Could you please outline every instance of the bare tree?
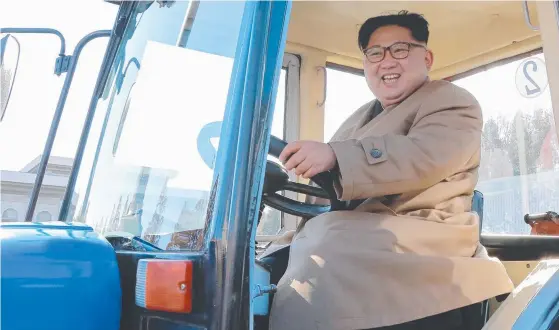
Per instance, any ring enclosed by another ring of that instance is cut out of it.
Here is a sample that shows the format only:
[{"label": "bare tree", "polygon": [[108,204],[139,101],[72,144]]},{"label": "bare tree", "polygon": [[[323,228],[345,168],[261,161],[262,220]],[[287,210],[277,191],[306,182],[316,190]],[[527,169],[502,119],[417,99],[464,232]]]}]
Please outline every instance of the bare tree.
[{"label": "bare tree", "polygon": [[[549,131],[552,127],[553,123],[553,117],[551,111],[539,108],[532,113],[525,113],[518,111],[515,116],[514,120],[510,122],[509,129],[509,133],[505,142],[510,159],[513,166],[515,175],[520,175],[520,161],[525,162],[527,173],[522,174],[529,174],[537,172],[537,163],[544,140]],[[524,155],[524,159],[520,159],[521,151]],[[523,137],[523,141],[518,140]]]}]

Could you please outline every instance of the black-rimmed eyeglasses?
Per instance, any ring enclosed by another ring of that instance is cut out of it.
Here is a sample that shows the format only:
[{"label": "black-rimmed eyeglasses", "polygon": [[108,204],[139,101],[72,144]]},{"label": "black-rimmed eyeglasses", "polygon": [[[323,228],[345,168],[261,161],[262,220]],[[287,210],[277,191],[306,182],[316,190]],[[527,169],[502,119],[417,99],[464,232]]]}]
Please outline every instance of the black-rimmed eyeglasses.
[{"label": "black-rimmed eyeglasses", "polygon": [[387,47],[374,46],[364,50],[363,52],[367,59],[372,63],[376,63],[381,61],[384,59],[387,48],[390,52],[391,56],[395,59],[404,59],[408,57],[411,48],[414,47],[426,48],[425,46],[420,44],[408,42],[397,42]]}]

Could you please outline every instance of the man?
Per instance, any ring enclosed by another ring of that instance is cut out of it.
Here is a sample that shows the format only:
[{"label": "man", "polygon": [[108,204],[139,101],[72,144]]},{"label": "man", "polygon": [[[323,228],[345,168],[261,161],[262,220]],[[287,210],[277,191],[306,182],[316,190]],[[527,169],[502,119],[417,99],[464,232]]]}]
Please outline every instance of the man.
[{"label": "man", "polygon": [[[497,259],[489,258],[479,243],[479,217],[471,211],[472,197],[478,176],[482,123],[481,109],[474,97],[465,90],[445,81],[432,81],[427,77],[435,56],[428,48],[428,24],[422,16],[403,11],[398,14],[371,18],[364,23],[359,31],[358,42],[364,56],[363,62],[367,84],[377,99],[361,107],[343,123],[329,143],[298,141],[289,144],[280,157],[286,168],[305,178],[330,170],[337,173],[336,189],[340,200],[353,201],[357,206],[354,210],[330,212],[302,222],[291,243],[288,267],[278,284],[278,290],[274,297],[270,320],[270,330],[444,329],[449,330],[481,329],[481,320],[476,324],[470,315],[480,316],[481,308],[475,304],[510,291],[514,288],[502,264]],[[468,316],[462,313],[479,307]]]}]

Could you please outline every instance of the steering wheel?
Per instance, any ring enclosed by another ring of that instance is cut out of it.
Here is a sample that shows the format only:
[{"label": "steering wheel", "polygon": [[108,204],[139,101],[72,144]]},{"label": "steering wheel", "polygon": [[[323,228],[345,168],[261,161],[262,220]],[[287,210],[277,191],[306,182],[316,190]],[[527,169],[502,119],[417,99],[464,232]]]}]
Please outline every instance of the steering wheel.
[{"label": "steering wheel", "polygon": [[[310,218],[326,212],[345,209],[345,203],[339,200],[334,189],[334,174],[330,171],[320,173],[309,179],[319,187],[289,181],[289,177],[285,168],[280,164],[267,160],[262,202],[266,205],[287,213],[305,218]],[[318,205],[297,201],[280,195],[277,191],[291,191],[330,200],[330,205]],[[271,136],[269,150],[269,154],[277,159],[288,143],[274,136]]]},{"label": "steering wheel", "polygon": [[[290,180],[287,172],[283,166],[271,161],[267,161],[262,202],[268,206],[293,215],[306,218],[310,218],[329,211],[342,210],[347,208],[346,204],[338,199],[334,187],[334,174],[330,172],[323,172],[309,179],[314,182],[318,187],[288,181]],[[199,155],[209,168],[213,169],[216,151],[210,141],[211,137],[219,137],[222,121],[207,123],[200,131],[197,140],[197,144]],[[331,205],[318,205],[296,201],[278,194],[278,191],[291,191],[317,197],[328,199]],[[269,150],[269,154],[278,159],[287,142],[271,135]]]}]

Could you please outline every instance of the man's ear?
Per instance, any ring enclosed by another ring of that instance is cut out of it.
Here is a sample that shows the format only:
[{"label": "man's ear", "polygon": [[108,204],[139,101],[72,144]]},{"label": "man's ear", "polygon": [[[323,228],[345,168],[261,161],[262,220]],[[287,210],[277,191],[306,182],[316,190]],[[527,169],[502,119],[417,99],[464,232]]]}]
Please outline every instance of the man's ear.
[{"label": "man's ear", "polygon": [[432,51],[428,49],[425,53],[425,63],[427,67],[428,71],[429,69],[430,71],[433,64],[434,60],[434,55]]}]

